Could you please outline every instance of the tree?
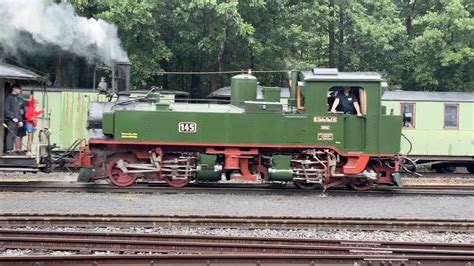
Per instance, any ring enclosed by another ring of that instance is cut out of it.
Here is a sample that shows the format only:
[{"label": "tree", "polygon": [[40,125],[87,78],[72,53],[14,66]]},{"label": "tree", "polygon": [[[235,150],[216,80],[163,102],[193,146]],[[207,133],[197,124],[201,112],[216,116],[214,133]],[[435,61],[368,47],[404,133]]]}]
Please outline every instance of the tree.
[{"label": "tree", "polygon": [[473,90],[474,86],[474,20],[466,2],[461,0],[440,1],[441,8],[438,10],[433,10],[421,17],[413,21],[414,26],[422,29],[420,35],[414,38],[412,42],[413,52],[413,77],[419,88],[429,90],[462,90],[466,91]]},{"label": "tree", "polygon": [[[164,0],[70,0],[81,16],[101,18],[117,25],[123,45],[133,65],[132,81],[135,87],[146,89],[153,85],[169,89],[189,91],[196,98],[205,97],[210,91],[229,84],[231,74],[203,75],[162,75],[162,71],[195,72],[223,72],[231,70],[269,70],[310,69],[316,67],[336,67],[341,71],[381,71],[393,87],[414,90],[455,90],[474,91],[474,24],[473,20],[474,2],[466,0],[272,0],[190,0],[186,1]],[[57,85],[91,87],[93,67],[84,60],[49,48],[50,53],[23,57],[23,61],[42,71],[54,73]],[[255,73],[263,85],[287,86],[287,74],[281,72]]]}]

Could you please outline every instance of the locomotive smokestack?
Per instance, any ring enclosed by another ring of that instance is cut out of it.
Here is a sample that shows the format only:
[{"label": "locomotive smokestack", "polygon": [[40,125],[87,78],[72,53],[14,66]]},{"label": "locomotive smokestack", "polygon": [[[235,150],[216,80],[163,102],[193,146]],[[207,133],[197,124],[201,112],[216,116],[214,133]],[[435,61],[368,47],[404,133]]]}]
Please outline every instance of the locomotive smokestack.
[{"label": "locomotive smokestack", "polygon": [[130,79],[131,67],[131,63],[127,62],[117,62],[115,66],[117,73],[117,93],[119,97],[122,96],[130,96]]}]

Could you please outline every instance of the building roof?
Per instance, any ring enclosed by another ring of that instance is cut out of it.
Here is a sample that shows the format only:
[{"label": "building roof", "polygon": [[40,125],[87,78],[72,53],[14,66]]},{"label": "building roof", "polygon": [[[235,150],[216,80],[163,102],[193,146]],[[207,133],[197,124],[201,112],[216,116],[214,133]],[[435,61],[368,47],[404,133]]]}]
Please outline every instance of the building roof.
[{"label": "building roof", "polygon": [[[230,98],[231,96],[231,88],[230,86],[226,86],[218,89],[212,92],[208,95],[208,98]],[[289,88],[285,87],[281,88],[280,96],[282,99],[289,98],[290,96],[290,92]],[[263,99],[263,87],[261,86],[257,86],[257,99]]]},{"label": "building roof", "polygon": [[2,62],[0,62],[0,79],[13,79],[17,80],[38,81],[46,81],[46,78],[43,77],[37,74],[32,71],[22,68],[9,64]]},{"label": "building roof", "polygon": [[305,81],[358,81],[379,82],[384,81],[382,77],[379,73],[375,72],[340,72],[335,68],[315,68],[311,71],[302,71],[303,76]]},{"label": "building roof", "polygon": [[415,101],[438,102],[474,102],[474,92],[447,92],[425,91],[404,91],[398,90],[396,91],[386,91],[382,97],[382,101]]},{"label": "building roof", "polygon": [[[75,92],[94,93],[98,93],[98,91],[90,88],[86,88],[64,87],[48,87],[47,86],[46,91],[51,92]],[[173,94],[173,95],[186,97],[190,94],[187,92],[175,90],[160,90],[156,92],[158,92],[161,94]],[[22,86],[23,90],[32,91],[44,91],[44,89],[45,88],[26,85],[27,86]],[[148,90],[136,90],[132,89],[131,88],[130,93],[135,94],[145,94],[149,92]]]}]

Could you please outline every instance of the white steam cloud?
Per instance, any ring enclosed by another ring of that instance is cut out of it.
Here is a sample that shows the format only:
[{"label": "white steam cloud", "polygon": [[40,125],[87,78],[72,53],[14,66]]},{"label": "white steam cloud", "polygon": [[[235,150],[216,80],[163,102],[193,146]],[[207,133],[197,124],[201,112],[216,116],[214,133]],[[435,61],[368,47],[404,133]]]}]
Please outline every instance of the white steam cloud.
[{"label": "white steam cloud", "polygon": [[70,3],[64,2],[57,4],[53,3],[49,0],[0,0],[0,45],[7,54],[16,54],[20,51],[31,53],[39,52],[40,50],[44,50],[44,46],[54,45],[64,50],[86,58],[90,61],[98,59],[105,63],[110,65],[115,61],[128,61],[127,55],[121,45],[117,32],[117,27],[100,19],[88,18],[78,16],[73,7]]}]

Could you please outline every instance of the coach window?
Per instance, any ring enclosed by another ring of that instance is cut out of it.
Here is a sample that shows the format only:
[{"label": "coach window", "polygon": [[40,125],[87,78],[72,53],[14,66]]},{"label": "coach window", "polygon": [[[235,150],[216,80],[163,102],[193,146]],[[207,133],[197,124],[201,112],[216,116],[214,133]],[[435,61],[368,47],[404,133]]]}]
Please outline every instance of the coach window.
[{"label": "coach window", "polygon": [[444,128],[449,129],[458,129],[459,127],[459,105],[457,104],[445,104],[444,107]]},{"label": "coach window", "polygon": [[401,103],[401,114],[403,118],[403,126],[407,128],[415,128],[416,126],[416,120],[415,116],[416,114],[416,107],[415,103]]}]

